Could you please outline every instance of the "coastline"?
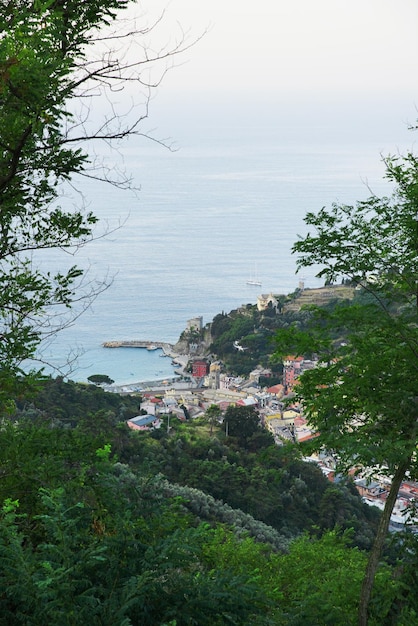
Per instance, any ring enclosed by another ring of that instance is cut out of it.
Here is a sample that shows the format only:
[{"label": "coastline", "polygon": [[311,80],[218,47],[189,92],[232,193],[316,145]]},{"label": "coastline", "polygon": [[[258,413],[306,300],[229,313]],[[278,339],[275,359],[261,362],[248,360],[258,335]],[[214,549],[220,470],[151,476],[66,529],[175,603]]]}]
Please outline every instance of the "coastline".
[{"label": "coastline", "polygon": [[122,394],[141,393],[147,391],[163,392],[173,388],[178,390],[185,389],[191,389],[196,385],[192,378],[188,380],[180,380],[184,375],[186,367],[189,361],[190,355],[182,355],[175,353],[173,345],[165,342],[137,341],[112,341],[103,343],[103,347],[113,349],[120,348],[157,349],[162,350],[164,356],[172,359],[174,370],[174,376],[157,377],[152,379],[126,383],[113,383],[104,387],[105,391]]},{"label": "coastline", "polygon": [[179,391],[184,390],[188,390],[196,388],[196,384],[190,380],[186,381],[176,378],[171,379],[143,381],[136,383],[128,383],[124,385],[116,385],[114,384],[104,387],[105,391],[122,395],[136,393],[140,394],[146,392],[166,392],[171,389],[175,389]]}]

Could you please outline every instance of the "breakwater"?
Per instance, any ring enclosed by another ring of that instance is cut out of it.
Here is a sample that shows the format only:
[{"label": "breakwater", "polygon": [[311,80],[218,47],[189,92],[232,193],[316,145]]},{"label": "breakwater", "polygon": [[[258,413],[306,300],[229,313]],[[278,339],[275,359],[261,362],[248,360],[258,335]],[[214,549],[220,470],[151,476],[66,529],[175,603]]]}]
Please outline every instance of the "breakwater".
[{"label": "breakwater", "polygon": [[165,342],[154,341],[144,340],[118,340],[114,341],[107,341],[102,344],[104,348],[144,348],[149,350],[158,349],[158,348],[162,349],[166,352],[171,352],[173,349],[173,344]]}]

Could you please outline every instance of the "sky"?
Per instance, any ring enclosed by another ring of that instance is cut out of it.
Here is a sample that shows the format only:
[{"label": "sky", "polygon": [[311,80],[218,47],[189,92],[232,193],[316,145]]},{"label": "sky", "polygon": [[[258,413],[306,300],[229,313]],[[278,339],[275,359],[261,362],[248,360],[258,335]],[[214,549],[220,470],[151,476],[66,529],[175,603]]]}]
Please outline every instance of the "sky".
[{"label": "sky", "polygon": [[[170,78],[170,88],[180,80],[205,91],[220,88],[242,92],[251,89],[282,93],[291,90],[298,94],[319,90],[332,94],[335,90],[352,91],[391,89],[404,89],[410,87],[418,68],[418,3],[414,0],[260,0],[253,2],[242,0],[213,0],[207,3],[196,0],[172,0],[167,9],[166,28],[175,32],[175,20],[193,35],[209,29],[206,35],[187,55],[187,66]],[[163,0],[153,0],[152,6],[166,6]]]},{"label": "sky", "polygon": [[377,118],[380,125],[396,123],[403,125],[415,121],[415,107],[418,101],[418,2],[414,0],[270,0],[212,0],[208,2],[192,0],[145,0],[140,3],[143,23],[151,23],[154,16],[165,9],[165,14],[159,25],[149,36],[149,44],[155,49],[179,38],[183,30],[190,41],[203,34],[202,38],[181,56],[175,59],[176,67],[167,74],[157,91],[152,107],[156,121],[176,125],[180,114],[190,122],[194,119],[217,118],[222,115],[231,122],[235,119],[261,121],[275,106],[278,111],[292,112],[302,120],[313,111],[329,118],[336,115],[336,123],[343,124],[345,117],[366,115],[365,124]]}]

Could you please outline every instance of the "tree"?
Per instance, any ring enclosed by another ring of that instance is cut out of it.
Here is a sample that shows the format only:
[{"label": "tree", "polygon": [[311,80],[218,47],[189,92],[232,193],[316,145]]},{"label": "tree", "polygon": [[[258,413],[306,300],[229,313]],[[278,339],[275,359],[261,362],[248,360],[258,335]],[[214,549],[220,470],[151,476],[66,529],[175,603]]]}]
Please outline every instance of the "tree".
[{"label": "tree", "polygon": [[90,622],[104,624],[168,624],[189,625],[195,623],[205,625],[271,623],[268,618],[271,608],[268,589],[260,584],[253,555],[257,550],[262,567],[262,552],[247,538],[242,548],[238,531],[227,521],[219,531],[242,555],[240,566],[216,562],[219,537],[214,524],[199,523],[196,514],[190,515],[180,501],[176,486],[163,484],[161,479],[133,472],[110,457],[110,446],[105,443],[98,448],[96,437],[66,429],[39,427],[39,425],[20,423],[3,427],[2,466],[8,469],[0,482],[0,623],[10,626],[45,623],[55,626],[65,624],[82,625]]},{"label": "tree", "polygon": [[99,374],[95,374],[90,376],[86,379],[93,384],[101,385],[103,384],[110,385],[114,383],[114,380],[109,377],[110,376]]},{"label": "tree", "polygon": [[317,309],[308,332],[295,330],[277,334],[277,355],[284,355],[292,348],[300,354],[314,351],[319,355],[319,367],[303,374],[296,391],[311,422],[320,435],[311,445],[317,449],[324,447],[338,455],[341,468],[360,467],[391,476],[391,486],[368,563],[362,587],[359,612],[359,625],[366,624],[373,583],[399,488],[405,476],[417,477],[418,417],[417,413],[418,323],[418,160],[414,155],[386,159],[387,177],[397,186],[391,198],[371,197],[353,206],[333,205],[330,210],[322,209],[318,214],[308,213],[305,220],[312,230],[294,245],[293,251],[299,254],[298,267],[321,266],[318,276],[332,282],[342,277],[356,285],[360,296],[352,304],[344,303],[329,311]]},{"label": "tree", "polygon": [[[88,305],[103,286],[85,278],[83,271],[74,265],[62,271],[43,269],[38,252],[50,249],[62,249],[72,253],[92,239],[97,218],[82,208],[75,208],[60,195],[65,184],[74,185],[73,179],[78,176],[93,177],[124,187],[130,185],[126,176],[118,178],[104,167],[98,169],[83,147],[86,143],[99,140],[111,144],[133,134],[143,135],[140,122],[146,117],[150,89],[160,81],[170,56],[187,47],[183,36],[171,47],[153,54],[147,49],[146,38],[152,27],[139,29],[135,23],[119,20],[120,12],[132,4],[129,0],[93,0],[81,3],[76,0],[12,0],[0,6],[0,202],[1,212],[0,235],[0,383],[3,390],[23,372],[21,365],[24,360],[33,357],[42,338],[57,331],[68,319],[66,315],[76,302]],[[136,86],[134,103],[124,117],[112,94]],[[95,97],[99,105],[94,117],[90,115]],[[154,71],[159,61],[164,63],[157,76]],[[138,111],[138,100],[144,107]]]},{"label": "tree", "polygon": [[[276,583],[282,594],[281,609],[288,619],[278,623],[295,624],[327,624],[335,626],[355,626],[359,592],[367,554],[359,550],[348,547],[351,537],[350,530],[343,533],[331,531],[324,534],[320,539],[314,540],[306,535],[298,538],[291,543],[289,553],[280,557],[277,569],[278,573]],[[396,593],[396,582],[392,581],[390,568],[385,565],[379,573],[377,583],[380,603],[372,611],[372,624],[377,625],[395,623],[387,621],[388,606]],[[406,621],[401,623],[414,623]]]},{"label": "tree", "polygon": [[208,420],[210,424],[210,434],[212,437],[213,431],[213,427],[219,420],[219,419],[222,414],[222,412],[219,406],[215,404],[211,404],[207,409],[205,413],[205,415]]},{"label": "tree", "polygon": [[261,428],[259,414],[253,406],[234,406],[230,405],[227,409],[224,416],[224,421],[226,430],[226,434],[238,438],[242,441],[249,439],[253,435]]}]

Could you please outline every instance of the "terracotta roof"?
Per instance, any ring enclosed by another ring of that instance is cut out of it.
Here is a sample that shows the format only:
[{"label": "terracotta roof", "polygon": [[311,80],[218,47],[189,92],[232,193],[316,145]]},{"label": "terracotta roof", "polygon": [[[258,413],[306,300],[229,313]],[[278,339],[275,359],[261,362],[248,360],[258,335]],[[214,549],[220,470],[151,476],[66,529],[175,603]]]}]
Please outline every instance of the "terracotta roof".
[{"label": "terracotta roof", "polygon": [[281,384],[277,384],[268,388],[267,391],[269,393],[276,393],[274,394],[280,393],[284,391],[284,386]]}]

